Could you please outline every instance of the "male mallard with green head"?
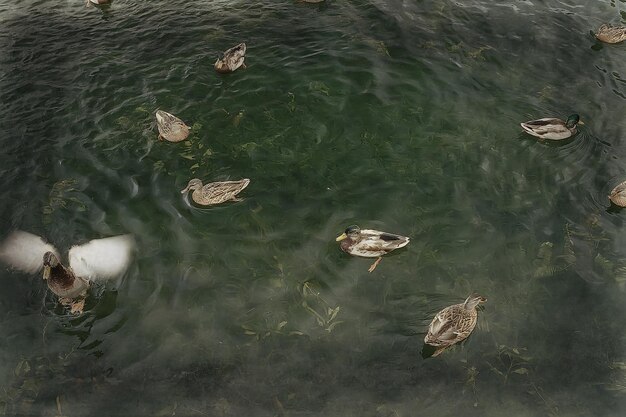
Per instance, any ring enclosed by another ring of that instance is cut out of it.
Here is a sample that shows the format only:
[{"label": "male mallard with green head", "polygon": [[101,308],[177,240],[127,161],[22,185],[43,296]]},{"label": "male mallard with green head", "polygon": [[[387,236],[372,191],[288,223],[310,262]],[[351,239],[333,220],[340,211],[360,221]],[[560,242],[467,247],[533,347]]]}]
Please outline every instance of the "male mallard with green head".
[{"label": "male mallard with green head", "polygon": [[432,355],[433,357],[438,355],[450,346],[466,339],[472,332],[475,327],[477,320],[477,313],[476,308],[479,304],[487,301],[485,298],[477,294],[472,294],[462,303],[449,306],[438,312],[430,324],[428,332],[424,340],[425,344],[438,348]]},{"label": "male mallard with green head", "polygon": [[341,242],[340,246],[343,251],[354,256],[365,257],[374,257],[378,258],[370,267],[368,271],[372,272],[382,260],[382,256],[396,249],[406,246],[411,241],[409,237],[368,229],[361,229],[356,225],[351,225],[335,240]]},{"label": "male mallard with green head", "polygon": [[190,190],[193,190],[192,197],[193,201],[201,205],[213,205],[222,203],[228,201],[240,201],[242,200],[236,197],[241,191],[247,187],[250,182],[250,180],[246,178],[241,180],[233,181],[214,182],[204,185],[200,179],[195,178],[190,180],[186,188],[181,191],[182,194],[186,193]]},{"label": "male mallard with green head", "polygon": [[161,110],[157,110],[155,116],[156,116],[157,126],[159,133],[159,140],[166,140],[172,142],[180,142],[188,137],[190,130],[188,126],[179,118],[167,112]]},{"label": "male mallard with green head", "polygon": [[69,267],[64,266],[60,261],[57,249],[36,235],[18,230],[13,232],[0,245],[0,260],[13,267],[27,273],[35,273],[43,267],[43,278],[51,291],[59,297],[59,303],[69,307],[74,315],[83,312],[85,297],[92,281],[115,278],[123,274],[130,263],[132,251],[134,247],[134,239],[129,235],[123,235],[100,239],[96,239],[79,246],[73,246],[68,253]]},{"label": "male mallard with green head", "polygon": [[561,140],[566,139],[577,133],[577,124],[584,125],[578,114],[571,114],[566,121],[556,118],[544,118],[521,123],[520,124],[526,133],[543,139],[554,140]]},{"label": "male mallard with green head", "polygon": [[224,52],[222,57],[217,59],[214,65],[215,70],[219,73],[230,73],[236,70],[240,67],[246,68],[244,62],[246,50],[246,43],[240,43]]},{"label": "male mallard with green head", "polygon": [[609,24],[603,24],[598,30],[595,35],[597,39],[603,42],[612,44],[621,42],[626,40],[626,26],[619,26],[615,27]]}]

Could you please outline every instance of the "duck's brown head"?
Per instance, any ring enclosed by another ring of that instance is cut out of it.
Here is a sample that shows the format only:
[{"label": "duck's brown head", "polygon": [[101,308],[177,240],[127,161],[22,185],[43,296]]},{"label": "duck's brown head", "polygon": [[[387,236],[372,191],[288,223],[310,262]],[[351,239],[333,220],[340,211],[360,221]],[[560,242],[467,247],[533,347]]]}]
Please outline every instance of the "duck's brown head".
[{"label": "duck's brown head", "polygon": [[43,268],[44,266],[43,279],[45,280],[49,279],[51,270],[52,268],[56,268],[60,263],[58,259],[54,253],[52,252],[46,252],[43,257]]},{"label": "duck's brown head", "polygon": [[194,190],[201,189],[203,186],[202,181],[199,179],[195,178],[190,180],[186,188],[180,192],[183,194],[189,191],[190,190]]},{"label": "duck's brown head", "polygon": [[471,310],[475,308],[481,303],[483,303],[487,301],[487,299],[479,294],[473,293],[466,299],[464,303],[464,307],[468,310]]}]

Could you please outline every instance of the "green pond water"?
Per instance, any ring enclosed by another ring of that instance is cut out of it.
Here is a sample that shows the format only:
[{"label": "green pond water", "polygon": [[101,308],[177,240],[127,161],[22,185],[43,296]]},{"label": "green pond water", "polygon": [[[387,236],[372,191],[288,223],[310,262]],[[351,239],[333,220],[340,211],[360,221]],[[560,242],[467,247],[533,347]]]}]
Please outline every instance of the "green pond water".
[{"label": "green pond water", "polygon": [[[107,7],[86,7],[81,0],[24,0],[0,5],[0,239],[16,228],[40,235],[64,252],[73,244],[130,232],[138,240],[134,261],[123,278],[92,287],[83,315],[71,316],[56,300],[38,274],[30,275],[0,267],[0,414],[26,416],[621,416],[626,410],[626,212],[610,206],[606,194],[626,177],[626,44],[600,45],[592,34],[603,22],[626,23],[626,2],[574,0],[426,0],[330,1],[314,6],[291,1],[117,0]],[[436,358],[422,358],[423,338],[434,313],[475,291],[488,298],[471,337]],[[366,272],[372,261],[343,254],[335,239],[350,223],[412,237],[409,246],[386,257],[372,274]],[[241,201],[203,209],[179,193],[193,177],[208,181],[251,178]],[[585,123],[574,138],[554,146],[522,133],[519,122],[549,116],[565,117],[578,112]],[[155,109],[171,111],[193,127],[189,140],[177,144],[157,141]],[[220,52],[244,40],[247,44],[246,68],[229,75],[216,74],[212,66]]]}]

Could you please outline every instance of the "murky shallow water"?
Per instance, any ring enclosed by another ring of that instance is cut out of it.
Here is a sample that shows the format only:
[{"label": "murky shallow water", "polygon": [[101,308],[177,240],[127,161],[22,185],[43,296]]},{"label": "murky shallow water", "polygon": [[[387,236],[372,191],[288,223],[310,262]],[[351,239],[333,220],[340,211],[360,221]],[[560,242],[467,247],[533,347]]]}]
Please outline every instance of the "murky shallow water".
[{"label": "murky shallow water", "polygon": [[[626,177],[626,152],[621,147],[625,131],[626,45],[600,46],[589,32],[604,22],[622,23],[626,13],[624,1],[571,2],[551,1],[334,1],[314,7],[293,2],[195,1],[114,2],[109,8],[85,8],[80,1],[27,1],[0,7],[0,226],[4,232],[17,228],[41,235],[63,250],[76,243],[120,233],[134,233],[139,245],[134,265],[123,280],[93,289],[83,316],[69,317],[46,290],[40,277],[0,270],[0,409],[7,415],[55,415],[86,415],[205,415],[450,416],[621,415],[626,407],[626,333],[623,328],[626,267],[623,211],[608,209],[607,192]],[[435,360],[421,358],[423,336],[435,312],[463,299],[473,290],[489,298],[472,337]],[[411,245],[385,259],[373,274],[366,273],[370,262],[342,254],[333,238],[351,223],[412,236]],[[179,193],[191,177],[213,180],[252,178],[241,202],[208,209],[195,207]],[[519,121],[578,112],[586,124],[572,141],[556,146],[540,143],[520,132]],[[153,114],[157,107],[175,113],[194,128],[189,141],[177,144],[157,142]],[[247,69],[222,77],[211,69],[217,53],[241,41],[248,42]]]}]

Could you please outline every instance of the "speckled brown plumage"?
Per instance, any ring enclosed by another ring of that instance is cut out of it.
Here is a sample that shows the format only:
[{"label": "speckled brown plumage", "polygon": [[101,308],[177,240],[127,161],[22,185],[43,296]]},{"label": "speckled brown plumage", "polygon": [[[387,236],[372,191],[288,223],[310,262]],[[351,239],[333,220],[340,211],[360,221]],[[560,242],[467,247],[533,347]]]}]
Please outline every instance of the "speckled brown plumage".
[{"label": "speckled brown plumage", "polygon": [[431,356],[437,356],[448,347],[465,339],[471,334],[475,327],[477,322],[477,315],[476,306],[480,303],[485,302],[487,299],[477,294],[472,294],[466,299],[464,303],[456,304],[445,308],[436,314],[429,327],[428,332],[424,340],[426,344],[437,348]]}]

